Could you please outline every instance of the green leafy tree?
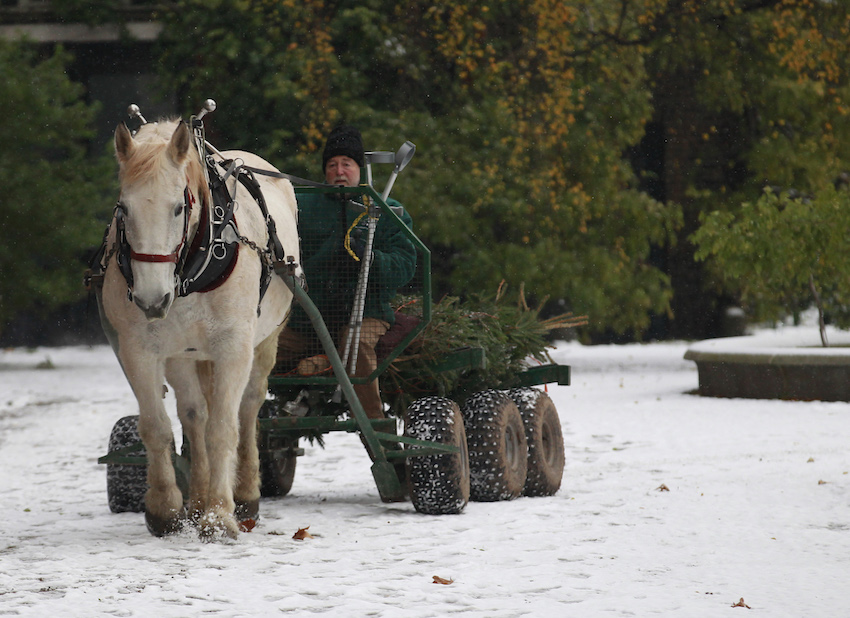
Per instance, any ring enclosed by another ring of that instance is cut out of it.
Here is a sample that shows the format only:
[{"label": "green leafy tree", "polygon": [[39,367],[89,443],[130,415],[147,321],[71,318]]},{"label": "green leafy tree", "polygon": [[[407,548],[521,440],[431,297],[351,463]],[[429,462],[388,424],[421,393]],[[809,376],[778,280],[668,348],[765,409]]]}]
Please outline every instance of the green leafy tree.
[{"label": "green leafy tree", "polygon": [[[847,195],[835,191],[850,167],[850,125],[846,103],[850,81],[847,62],[850,21],[847,4],[806,1],[763,3],[749,18],[751,47],[758,47],[758,53],[749,52],[747,69],[738,72],[742,86],[724,109],[734,113],[738,145],[732,161],[740,170],[740,180],[704,196],[699,204],[704,226],[692,237],[699,258],[706,261],[709,284],[741,296],[754,319],[777,318],[782,311],[794,313],[811,302],[818,306],[823,324],[824,311],[846,326],[841,305],[848,299],[843,283],[846,252],[835,232],[845,226]],[[753,260],[749,267],[741,260]],[[735,272],[747,280],[735,279]],[[800,195],[816,196],[801,200]]]},{"label": "green leafy tree", "polygon": [[707,337],[723,303],[735,302],[733,288],[725,288],[723,275],[714,268],[712,261],[694,263],[695,247],[690,237],[699,227],[701,213],[715,210],[738,211],[743,203],[758,201],[765,183],[815,194],[847,168],[850,142],[847,119],[848,3],[812,0],[623,0],[586,5],[596,26],[588,30],[587,46],[640,49],[653,108],[648,124],[648,135],[639,149],[648,163],[641,165],[646,186],[657,199],[682,205],[683,223],[674,242],[664,246],[663,256],[674,291],[672,334],[684,337]]},{"label": "green leafy tree", "polygon": [[828,345],[823,328],[826,314],[830,316],[841,326],[850,328],[850,245],[846,238],[846,231],[850,225],[850,191],[827,188],[814,199],[789,196],[787,192],[779,194],[769,190],[756,202],[743,204],[738,214],[716,211],[706,215],[702,226],[694,238],[699,248],[696,258],[713,260],[727,287],[739,293],[750,315],[757,319],[775,320],[812,305],[818,308],[823,344]]},{"label": "green leafy tree", "polygon": [[0,125],[0,185],[3,191],[0,219],[3,235],[0,252],[0,329],[19,312],[49,309],[82,296],[82,273],[87,252],[97,243],[104,229],[96,214],[108,212],[103,192],[110,186],[115,172],[108,163],[93,163],[86,155],[87,140],[92,136],[94,107],[84,104],[82,87],[70,81],[65,72],[70,57],[60,49],[46,59],[40,59],[27,44],[0,41],[0,117],[5,119]]}]

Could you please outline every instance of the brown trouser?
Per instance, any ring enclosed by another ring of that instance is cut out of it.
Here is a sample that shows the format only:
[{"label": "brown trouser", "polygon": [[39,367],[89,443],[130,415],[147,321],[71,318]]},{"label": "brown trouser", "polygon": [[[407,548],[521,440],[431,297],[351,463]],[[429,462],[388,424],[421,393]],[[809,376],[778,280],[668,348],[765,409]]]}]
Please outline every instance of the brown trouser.
[{"label": "brown trouser", "polygon": [[[362,322],[356,369],[353,377],[365,377],[372,373],[378,366],[375,348],[378,341],[387,331],[390,327],[389,323],[382,320],[371,318],[364,318]],[[288,362],[295,362],[310,353],[308,337],[290,328],[286,328],[280,333],[278,348],[278,359]],[[375,419],[384,417],[383,409],[378,380],[376,379],[367,384],[354,384],[354,390],[368,418]],[[348,327],[342,329],[339,341],[340,348],[344,346]],[[341,348],[339,356],[343,357],[344,352]]]}]

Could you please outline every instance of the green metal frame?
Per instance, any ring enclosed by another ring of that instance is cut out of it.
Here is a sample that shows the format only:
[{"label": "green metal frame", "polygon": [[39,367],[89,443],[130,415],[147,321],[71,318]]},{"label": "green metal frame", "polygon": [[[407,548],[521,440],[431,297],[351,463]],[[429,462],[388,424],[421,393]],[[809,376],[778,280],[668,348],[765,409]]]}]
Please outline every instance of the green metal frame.
[{"label": "green metal frame", "polygon": [[[123,465],[130,465],[147,466],[147,459],[146,455],[133,454],[143,449],[144,445],[141,441],[137,441],[119,449],[112,451],[105,455],[98,458],[97,463],[100,464]],[[190,461],[188,456],[179,454],[172,452],[172,464],[175,472],[176,482],[184,497],[188,497],[189,493],[190,465]]]},{"label": "green metal frame", "polygon": [[[422,320],[378,366],[369,376],[349,379],[355,384],[366,384],[380,376],[401,353],[426,327],[431,320],[432,312],[431,252],[416,234],[407,226],[402,221],[376,191],[373,187],[366,185],[355,187],[295,187],[295,194],[337,193],[358,194],[371,198],[381,209],[381,216],[389,217],[400,230],[416,247],[421,263],[418,267],[422,274]],[[339,378],[328,376],[270,376],[270,383],[277,385],[336,385]]]}]

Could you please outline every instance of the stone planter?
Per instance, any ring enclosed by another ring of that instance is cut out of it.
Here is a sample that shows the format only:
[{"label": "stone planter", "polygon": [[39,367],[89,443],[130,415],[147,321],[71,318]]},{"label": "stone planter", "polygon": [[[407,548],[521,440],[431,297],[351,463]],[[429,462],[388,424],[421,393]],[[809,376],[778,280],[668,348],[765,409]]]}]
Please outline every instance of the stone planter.
[{"label": "stone planter", "polygon": [[685,359],[696,361],[699,377],[699,394],[706,396],[801,400],[850,401],[850,332],[828,329],[829,348],[822,348],[817,328],[800,327],[766,331],[750,336],[705,340],[692,345],[686,352]]}]

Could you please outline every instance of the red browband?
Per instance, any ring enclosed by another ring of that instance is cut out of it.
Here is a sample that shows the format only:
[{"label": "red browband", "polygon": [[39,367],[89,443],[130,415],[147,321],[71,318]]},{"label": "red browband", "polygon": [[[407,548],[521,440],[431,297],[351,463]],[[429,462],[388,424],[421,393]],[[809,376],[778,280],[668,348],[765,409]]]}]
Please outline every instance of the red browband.
[{"label": "red browband", "polygon": [[131,250],[130,256],[132,260],[143,262],[166,263],[177,263],[179,253],[179,249],[169,255],[155,254],[151,254],[137,253]]}]

